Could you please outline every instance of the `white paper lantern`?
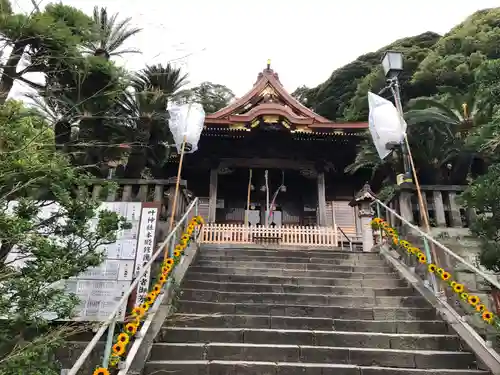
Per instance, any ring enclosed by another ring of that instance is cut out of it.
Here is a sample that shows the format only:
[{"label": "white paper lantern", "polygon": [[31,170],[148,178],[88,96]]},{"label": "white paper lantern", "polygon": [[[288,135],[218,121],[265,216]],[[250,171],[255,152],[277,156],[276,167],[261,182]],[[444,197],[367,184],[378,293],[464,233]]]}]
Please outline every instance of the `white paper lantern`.
[{"label": "white paper lantern", "polygon": [[407,128],[407,124],[392,102],[373,93],[369,92],[368,94],[369,112],[369,128],[374,144],[381,159],[383,159],[390,154],[390,149],[386,148],[388,144],[400,143],[403,141]]},{"label": "white paper lantern", "polygon": [[198,144],[204,124],[205,117],[205,113],[201,104],[197,103],[181,104],[172,104],[169,109],[170,116],[169,123],[169,128],[172,133],[177,150],[179,153],[181,150],[183,141],[186,140],[185,153],[194,153],[198,148]]}]

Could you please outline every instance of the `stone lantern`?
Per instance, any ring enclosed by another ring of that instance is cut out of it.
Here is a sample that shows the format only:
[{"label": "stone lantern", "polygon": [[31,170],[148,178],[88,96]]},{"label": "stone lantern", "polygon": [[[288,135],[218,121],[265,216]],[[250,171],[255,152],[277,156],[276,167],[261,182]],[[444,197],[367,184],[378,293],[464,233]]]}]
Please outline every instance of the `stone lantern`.
[{"label": "stone lantern", "polygon": [[361,190],[357,193],[355,197],[349,204],[352,207],[358,207],[358,214],[360,218],[363,251],[366,252],[372,251],[374,244],[373,233],[371,225],[371,221],[374,213],[371,204],[374,200],[374,194],[371,189],[368,183],[366,183]]}]

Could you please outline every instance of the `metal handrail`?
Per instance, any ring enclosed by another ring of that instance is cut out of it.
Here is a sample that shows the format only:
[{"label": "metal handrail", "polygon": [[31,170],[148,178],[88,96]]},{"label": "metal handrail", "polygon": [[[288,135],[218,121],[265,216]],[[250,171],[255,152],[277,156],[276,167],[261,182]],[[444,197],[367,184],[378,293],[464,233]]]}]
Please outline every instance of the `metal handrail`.
[{"label": "metal handrail", "polygon": [[[346,234],[342,229],[340,226],[336,225],[336,228],[340,230],[341,234],[347,239],[349,243],[350,251],[353,251],[353,243],[352,241]],[[343,251],[343,242],[341,239],[340,244],[341,244],[341,248]]]},{"label": "metal handrail", "polygon": [[412,224],[393,210],[379,200],[374,197],[374,203],[378,204],[383,207],[400,220],[411,228],[416,231],[425,238],[433,243],[449,255],[457,260],[466,266],[470,270],[481,276],[495,287],[500,290],[500,286],[499,282],[483,271],[473,265],[469,263],[450,249],[436,240],[431,236],[420,229],[416,226]]},{"label": "metal handrail", "polygon": [[164,249],[169,243],[181,224],[187,219],[190,212],[197,206],[198,199],[197,196],[188,207],[185,213],[175,226],[170,232],[162,243],[158,246],[158,250],[154,253],[149,261],[142,267],[132,283],[108,317],[101,326],[67,374],[68,375],[77,375],[77,373],[99,341],[102,336],[110,325],[114,322],[117,314],[120,310],[121,306],[126,303],[131,294],[135,290],[143,275],[146,273],[153,263],[162,253]]}]

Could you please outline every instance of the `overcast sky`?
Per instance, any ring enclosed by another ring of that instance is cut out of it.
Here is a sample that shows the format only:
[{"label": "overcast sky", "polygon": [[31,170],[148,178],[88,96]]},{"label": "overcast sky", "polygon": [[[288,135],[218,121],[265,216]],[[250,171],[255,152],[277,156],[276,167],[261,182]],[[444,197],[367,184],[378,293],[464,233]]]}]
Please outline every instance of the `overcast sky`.
[{"label": "overcast sky", "polygon": [[[240,96],[250,89],[259,73],[265,66],[267,59],[272,59],[272,68],[279,73],[282,82],[290,92],[302,84],[313,87],[326,80],[333,70],[353,60],[360,55],[380,48],[399,38],[415,35],[427,31],[444,33],[476,10],[500,5],[500,0],[423,0],[410,2],[403,0],[253,0],[249,1],[217,0],[64,0],[63,3],[77,7],[90,14],[94,5],[106,6],[111,13],[119,12],[120,17],[131,17],[133,24],[143,28],[143,32],[132,39],[131,43],[143,52],[139,55],[127,55],[127,60],[119,60],[130,69],[139,69],[147,64],[176,60],[188,73],[192,84],[208,81],[224,84]],[[11,0],[15,8],[27,12],[32,9],[31,0]],[[42,6],[51,1],[43,0]]]}]

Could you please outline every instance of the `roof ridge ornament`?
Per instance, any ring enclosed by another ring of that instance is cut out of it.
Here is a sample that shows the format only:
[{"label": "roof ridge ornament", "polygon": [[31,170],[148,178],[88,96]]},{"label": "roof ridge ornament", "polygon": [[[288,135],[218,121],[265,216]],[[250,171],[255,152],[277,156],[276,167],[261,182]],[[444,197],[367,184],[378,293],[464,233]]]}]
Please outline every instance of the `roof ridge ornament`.
[{"label": "roof ridge ornament", "polygon": [[271,70],[271,59],[268,59],[267,62],[267,69],[266,67],[267,70]]}]

